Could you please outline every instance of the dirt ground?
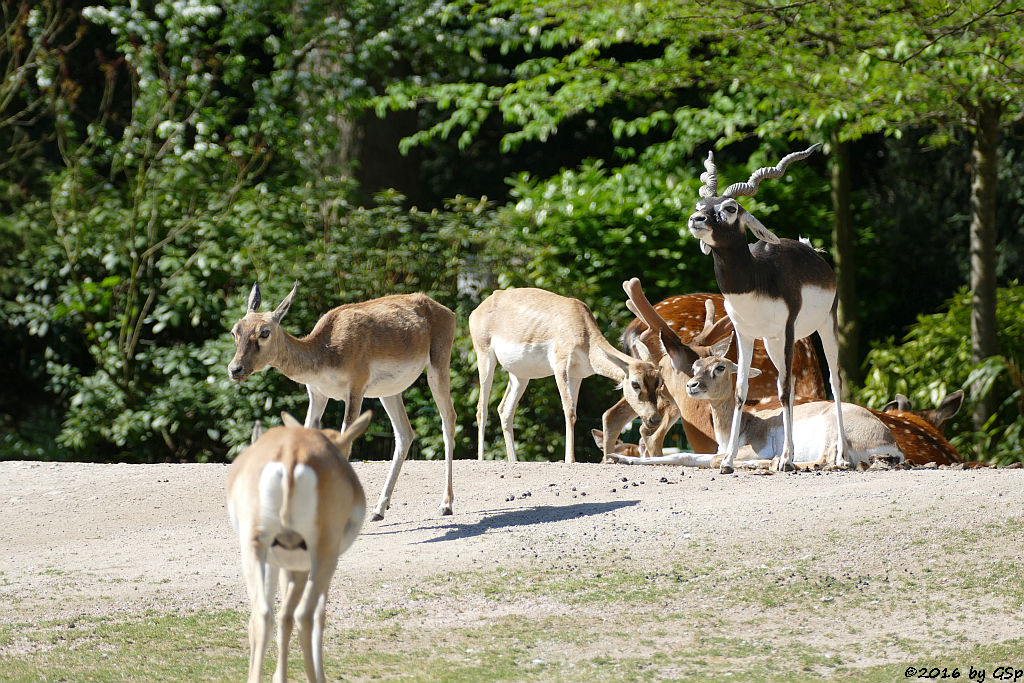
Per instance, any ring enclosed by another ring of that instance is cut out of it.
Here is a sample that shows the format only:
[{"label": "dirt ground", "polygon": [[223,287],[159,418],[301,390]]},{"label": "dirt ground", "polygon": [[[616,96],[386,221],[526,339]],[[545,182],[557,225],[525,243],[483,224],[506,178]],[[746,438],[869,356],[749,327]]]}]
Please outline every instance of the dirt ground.
[{"label": "dirt ground", "polygon": [[[542,566],[559,567],[610,551],[627,555],[638,570],[684,562],[697,542],[705,554],[727,548],[756,556],[763,567],[784,562],[794,537],[841,547],[826,560],[836,572],[844,566],[879,572],[913,571],[945,558],[951,540],[971,530],[1006,527],[1020,529],[1024,513],[1024,469],[929,469],[763,475],[747,471],[725,477],[713,470],[590,464],[478,462],[455,462],[455,515],[440,517],[442,463],[417,461],[406,463],[384,521],[370,522],[341,563],[334,584],[341,591],[357,586],[363,603],[394,601],[421,580],[452,572]],[[239,568],[239,550],[224,506],[225,465],[105,465],[62,463],[1,462],[0,475],[0,623],[24,623],[92,614],[247,608]],[[1022,544],[983,534],[973,539],[972,551],[1021,566]],[[1022,636],[1021,620],[1003,617],[972,626],[973,638],[999,640]],[[376,501],[389,463],[355,462],[371,507]]]}]

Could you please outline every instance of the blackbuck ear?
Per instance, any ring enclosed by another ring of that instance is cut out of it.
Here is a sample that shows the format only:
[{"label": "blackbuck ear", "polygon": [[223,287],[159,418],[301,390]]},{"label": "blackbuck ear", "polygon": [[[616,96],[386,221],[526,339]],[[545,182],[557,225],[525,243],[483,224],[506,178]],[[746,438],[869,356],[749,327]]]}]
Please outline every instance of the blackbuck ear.
[{"label": "blackbuck ear", "polygon": [[254,423],[251,435],[251,444],[255,444],[260,437],[262,436],[264,429],[261,421],[257,420]]},{"label": "blackbuck ear", "polygon": [[757,239],[772,244],[780,244],[780,239],[769,230],[755,217],[750,212],[743,210],[740,217],[741,225],[751,231]]},{"label": "blackbuck ear", "polygon": [[272,320],[276,323],[280,323],[280,321],[288,311],[296,294],[298,283],[295,283],[289,293],[273,313],[272,316]]},{"label": "blackbuck ear", "polygon": [[283,411],[281,414],[282,422],[285,427],[302,427],[304,423],[302,423],[289,413]]},{"label": "blackbuck ear", "polygon": [[261,304],[261,292],[258,283],[254,283],[249,296],[247,304],[247,310],[250,312],[257,312]]}]

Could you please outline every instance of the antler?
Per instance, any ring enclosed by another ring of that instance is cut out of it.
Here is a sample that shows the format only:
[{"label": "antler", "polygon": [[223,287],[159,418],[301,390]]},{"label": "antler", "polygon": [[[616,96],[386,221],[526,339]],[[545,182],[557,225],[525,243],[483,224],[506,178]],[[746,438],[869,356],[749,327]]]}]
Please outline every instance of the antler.
[{"label": "antler", "polygon": [[716,167],[714,161],[713,152],[709,151],[708,156],[704,163],[706,171],[701,174],[699,178],[703,185],[698,192],[700,196],[706,198],[716,197],[717,193],[717,178]]},{"label": "antler", "polygon": [[[757,191],[759,183],[766,178],[778,178],[782,176],[790,163],[806,158],[822,145],[820,143],[816,143],[802,152],[795,152],[783,157],[775,167],[763,167],[755,171],[746,183],[736,183],[730,186],[722,193],[721,197],[754,196]],[[703,197],[703,187],[701,193]]]},{"label": "antler", "polygon": [[644,322],[648,327],[661,335],[663,339],[667,336],[674,341],[681,344],[681,340],[676,333],[652,306],[643,292],[639,279],[635,277],[623,282],[623,288],[628,298],[626,305],[628,309]]}]

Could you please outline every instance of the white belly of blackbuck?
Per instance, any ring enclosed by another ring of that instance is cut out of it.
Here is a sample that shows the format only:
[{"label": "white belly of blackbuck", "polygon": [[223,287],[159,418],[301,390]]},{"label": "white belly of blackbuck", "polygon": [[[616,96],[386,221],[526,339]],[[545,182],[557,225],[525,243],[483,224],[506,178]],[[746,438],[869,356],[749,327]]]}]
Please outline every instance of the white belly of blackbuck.
[{"label": "white belly of blackbuck", "polygon": [[[736,329],[746,336],[755,338],[784,340],[788,311],[785,301],[764,297],[754,293],[744,294],[729,294],[725,296],[725,308]],[[806,285],[802,290],[802,306],[794,325],[794,342],[811,334],[828,323],[835,295],[834,291]]]}]

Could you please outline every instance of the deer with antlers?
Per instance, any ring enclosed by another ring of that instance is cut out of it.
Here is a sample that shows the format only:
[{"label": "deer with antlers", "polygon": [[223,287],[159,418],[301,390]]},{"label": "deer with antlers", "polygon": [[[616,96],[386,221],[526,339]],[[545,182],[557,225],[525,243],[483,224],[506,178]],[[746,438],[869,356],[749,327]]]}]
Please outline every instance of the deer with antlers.
[{"label": "deer with antlers", "polygon": [[918,410],[914,410],[910,401],[906,396],[899,394],[879,411],[871,411],[891,430],[908,462],[918,465],[933,463],[941,465],[959,463],[963,462],[962,456],[944,437],[943,423],[958,413],[964,399],[964,394],[961,389],[947,395],[935,408]]},{"label": "deer with antlers", "polygon": [[[665,436],[678,417],[682,424],[690,449],[698,453],[718,452],[719,445],[716,439],[709,407],[706,402],[693,400],[682,391],[677,391],[672,400],[660,402],[659,409],[663,410],[661,423],[651,435],[642,434],[641,451],[655,457],[660,456]],[[671,296],[653,305],[654,309],[667,326],[685,343],[703,347],[723,335],[732,335],[733,329],[730,321],[720,328],[713,339],[708,339],[709,328],[714,320],[708,317],[708,302],[712,310],[724,308],[724,298],[721,294],[695,293]],[[825,399],[826,395],[816,352],[809,338],[797,340],[794,348],[792,373],[794,378],[795,395],[811,399]],[[778,373],[768,356],[762,341],[758,339],[754,342],[751,367],[760,370],[760,375],[751,378],[747,399],[748,404],[775,398]],[[635,318],[623,331],[620,346],[626,352],[636,355],[636,344],[648,328],[641,318]],[[660,355],[660,343],[656,337],[647,342],[651,354]],[[727,358],[737,361],[735,349],[730,348]]]},{"label": "deer with antlers", "polygon": [[[624,283],[629,308],[659,335],[668,361],[661,364],[666,385],[679,391],[681,385],[690,400],[705,402],[710,409],[717,442],[724,445],[733,430],[734,413],[739,412],[741,423],[738,429],[739,446],[734,461],[750,465],[761,465],[779,458],[786,441],[780,408],[736,410],[733,379],[739,366],[724,356],[733,340],[728,336],[698,351],[681,343],[675,333],[648,302],[636,278]],[[819,466],[826,464],[826,457],[834,449],[839,436],[827,415],[832,409],[832,402],[804,398],[794,409],[794,420],[801,428],[794,438],[794,463]],[[891,462],[902,462],[903,458],[890,431],[870,411],[852,404],[841,404],[850,429],[850,457],[855,465],[878,458]],[[720,466],[727,456],[716,451],[704,454],[681,453],[676,455],[638,459],[627,456],[620,447],[620,454],[613,456],[617,462],[652,464],[675,464],[687,466]],[[752,378],[761,373],[753,367]],[[710,309],[707,320],[713,319],[714,313]]]},{"label": "deer with antlers", "polygon": [[309,681],[325,681],[322,651],[326,604],[329,587],[340,555],[354,543],[365,517],[366,501],[360,481],[344,455],[370,422],[371,413],[365,412],[344,431],[306,429],[288,413],[281,414],[285,424],[262,433],[262,428],[254,429],[252,445],[235,458],[228,473],[226,492],[228,513],[240,541],[243,573],[251,606],[249,625],[250,660],[248,680],[253,683],[260,680],[272,622],[278,571],[283,581],[283,598],[278,627],[278,654],[274,681],[286,681],[290,636],[297,620],[306,676]]},{"label": "deer with antlers", "polygon": [[400,471],[414,437],[401,394],[426,370],[427,382],[441,417],[445,455],[445,484],[440,511],[443,516],[453,514],[452,464],[456,415],[450,394],[450,360],[456,325],[455,313],[424,294],[402,294],[339,306],[325,313],[306,337],[296,338],[284,331],[280,325],[296,294],[297,284],[273,312],[260,312],[261,294],[258,282],[251,290],[245,316],[236,322],[231,331],[237,347],[228,368],[230,378],[238,382],[271,365],[291,379],[305,385],[310,398],[304,426],[317,429],[329,399],[345,402],[344,431],[360,413],[363,397],[379,398],[391,422],[395,440],[392,464],[372,518],[381,521],[387,509]]},{"label": "deer with antlers", "polygon": [[620,384],[625,398],[603,415],[605,447],[610,450],[615,437],[626,422],[638,415],[649,429],[655,429],[660,418],[656,403],[661,383],[660,371],[651,362],[631,357],[614,348],[603,336],[589,308],[581,301],[536,288],[517,288],[492,292],[469,316],[469,326],[478,366],[480,389],[477,412],[478,434],[478,458],[483,460],[489,397],[496,366],[500,364],[509,373],[509,382],[498,408],[507,456],[510,461],[516,461],[513,425],[515,410],[531,379],[554,376],[561,400],[565,419],[565,462],[575,462],[574,433],[576,403],[582,380],[596,373]]},{"label": "deer with antlers", "polygon": [[[836,281],[834,272],[810,244],[798,240],[780,239],[736,201],[738,196],[754,196],[762,179],[781,177],[790,163],[807,157],[821,145],[816,144],[806,150],[786,155],[776,166],[760,168],[745,182],[731,185],[719,195],[713,153],[709,152],[701,179],[700,200],[688,220],[689,231],[699,240],[702,253],[713,255],[715,275],[724,298],[725,309],[734,326],[738,345],[738,375],[736,385],[736,399],[726,458],[722,461],[721,472],[730,473],[739,447],[740,415],[748,393],[753,342],[756,337],[763,340],[768,354],[778,371],[777,391],[782,407],[785,445],[773,467],[779,470],[791,470],[793,466],[793,390],[792,359],[795,340],[818,333],[829,369],[829,382],[833,397],[837,437],[834,464],[840,467],[851,465],[846,456],[846,439],[841,408]],[[749,245],[745,236],[748,228],[758,240]]]}]

